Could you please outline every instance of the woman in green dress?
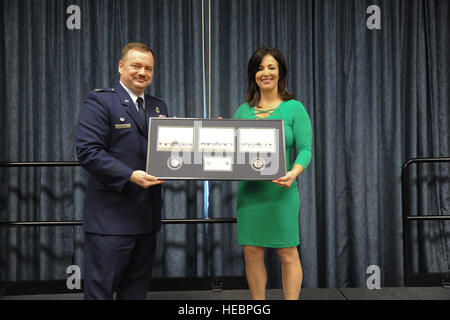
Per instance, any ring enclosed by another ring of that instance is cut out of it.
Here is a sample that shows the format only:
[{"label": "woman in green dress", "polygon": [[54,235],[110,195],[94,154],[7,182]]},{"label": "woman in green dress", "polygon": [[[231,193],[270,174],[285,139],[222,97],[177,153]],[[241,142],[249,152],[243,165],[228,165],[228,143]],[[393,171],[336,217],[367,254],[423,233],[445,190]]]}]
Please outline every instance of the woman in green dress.
[{"label": "woman in green dress", "polygon": [[[265,299],[265,294],[267,275],[264,263],[265,248],[275,248],[280,257],[282,268],[282,283],[285,299],[293,299],[298,300],[300,292],[303,275],[297,247],[299,243],[299,213],[300,201],[296,179],[310,163],[312,152],[312,132],[310,119],[304,107],[286,88],[286,76],[287,72],[286,63],[280,51],[274,48],[264,47],[257,50],[250,59],[248,65],[248,88],[245,103],[240,106],[233,118],[240,119],[283,119],[285,135],[287,175],[272,181],[240,181],[238,185],[237,202],[237,217],[238,243],[243,246],[246,266],[246,275],[252,299]],[[291,160],[291,151],[295,144],[297,155],[293,164]]]}]

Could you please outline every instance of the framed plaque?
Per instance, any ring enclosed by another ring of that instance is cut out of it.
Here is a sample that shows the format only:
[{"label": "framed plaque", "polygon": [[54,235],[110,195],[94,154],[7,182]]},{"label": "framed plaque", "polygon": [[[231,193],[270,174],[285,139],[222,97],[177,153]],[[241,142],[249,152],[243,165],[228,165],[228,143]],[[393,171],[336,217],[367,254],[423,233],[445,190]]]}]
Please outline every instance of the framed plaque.
[{"label": "framed plaque", "polygon": [[276,179],[286,174],[286,159],[283,120],[217,119],[187,118],[149,118],[147,161],[146,172],[161,179],[169,180],[173,179],[184,180],[271,180]]}]

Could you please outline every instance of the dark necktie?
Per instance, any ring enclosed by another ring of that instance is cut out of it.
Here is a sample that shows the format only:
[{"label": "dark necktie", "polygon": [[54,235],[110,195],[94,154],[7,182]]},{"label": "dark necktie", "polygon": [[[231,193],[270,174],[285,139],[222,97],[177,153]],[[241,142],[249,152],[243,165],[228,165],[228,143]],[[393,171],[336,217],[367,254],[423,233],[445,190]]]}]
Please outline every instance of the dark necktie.
[{"label": "dark necktie", "polygon": [[143,120],[144,124],[145,124],[144,128],[147,128],[147,123],[146,119],[145,110],[143,106],[143,99],[140,97],[139,96],[137,100],[138,106],[138,110],[142,120]]}]

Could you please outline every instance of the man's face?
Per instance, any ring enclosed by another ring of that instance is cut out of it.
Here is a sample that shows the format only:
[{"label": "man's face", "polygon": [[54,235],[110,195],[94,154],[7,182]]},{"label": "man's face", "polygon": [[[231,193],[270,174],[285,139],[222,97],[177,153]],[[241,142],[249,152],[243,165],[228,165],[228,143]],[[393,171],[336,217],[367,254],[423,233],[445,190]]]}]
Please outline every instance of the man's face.
[{"label": "man's face", "polygon": [[144,92],[146,88],[150,86],[152,82],[154,67],[154,60],[153,56],[151,52],[147,52],[131,49],[124,58],[119,61],[119,67],[120,81],[134,93],[139,96]]}]

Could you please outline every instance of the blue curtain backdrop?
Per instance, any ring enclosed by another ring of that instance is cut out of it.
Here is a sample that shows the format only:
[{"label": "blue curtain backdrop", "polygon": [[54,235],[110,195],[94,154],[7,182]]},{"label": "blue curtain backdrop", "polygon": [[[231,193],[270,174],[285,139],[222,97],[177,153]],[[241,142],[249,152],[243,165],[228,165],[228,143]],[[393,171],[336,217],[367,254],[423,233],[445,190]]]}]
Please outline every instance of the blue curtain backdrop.
[{"label": "blue curtain backdrop", "polygon": [[[401,166],[410,157],[450,157],[450,82],[450,3],[446,0],[363,1],[225,0],[134,0],[72,1],[50,0],[5,0],[0,3],[0,109],[0,161],[76,161],[73,130],[84,95],[89,89],[113,86],[118,80],[117,66],[122,46],[131,41],[145,42],[152,47],[156,56],[156,73],[149,92],[163,99],[169,106],[170,114],[180,117],[231,117],[244,99],[246,88],[246,68],[249,57],[261,45],[277,46],[284,53],[288,66],[288,87],[305,106],[313,122],[313,157],[311,165],[299,179],[301,203],[300,214],[300,253],[304,274],[304,287],[366,287],[368,265],[380,266],[382,286],[402,286],[403,280]],[[86,177],[82,168],[0,168],[0,221],[81,220]],[[244,276],[242,248],[236,243],[236,226],[232,224],[212,225],[164,225],[159,235],[154,277]],[[0,228],[0,281],[65,279],[67,265],[83,265],[81,227]],[[412,201],[407,209],[414,213],[441,215],[450,214],[449,163],[413,167],[410,171]],[[411,263],[416,272],[448,272],[450,268],[450,224],[446,222],[413,223],[412,243],[416,243]],[[202,218],[204,214],[204,182],[166,182],[164,189],[164,218]],[[236,182],[209,182],[209,217],[235,217]],[[279,259],[273,250],[268,250],[266,259],[269,273],[269,287],[281,287]],[[370,30],[365,23],[372,14],[366,12],[370,4],[380,7],[381,29]],[[66,23],[71,14],[66,11],[71,4],[80,7],[80,29],[69,30]]]}]

